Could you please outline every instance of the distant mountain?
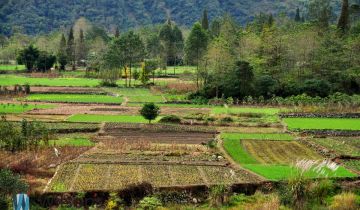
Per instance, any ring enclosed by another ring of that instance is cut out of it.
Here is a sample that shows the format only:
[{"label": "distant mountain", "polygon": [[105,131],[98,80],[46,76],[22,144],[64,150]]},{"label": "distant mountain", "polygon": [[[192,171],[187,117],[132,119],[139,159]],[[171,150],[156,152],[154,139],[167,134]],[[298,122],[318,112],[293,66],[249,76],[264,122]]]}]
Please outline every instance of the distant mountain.
[{"label": "distant mountain", "polygon": [[18,27],[24,32],[30,34],[37,34],[43,32],[48,32],[63,26],[65,27],[71,25],[74,21],[80,17],[84,17],[96,24],[109,28],[117,26],[123,29],[133,27],[164,22],[168,16],[179,24],[188,26],[200,19],[203,10],[207,9],[211,18],[221,15],[225,13],[229,13],[237,19],[240,23],[244,23],[252,18],[260,12],[271,13],[276,14],[280,12],[285,12],[286,14],[293,15],[297,7],[303,0],[0,0],[0,33],[9,33],[14,27]]}]

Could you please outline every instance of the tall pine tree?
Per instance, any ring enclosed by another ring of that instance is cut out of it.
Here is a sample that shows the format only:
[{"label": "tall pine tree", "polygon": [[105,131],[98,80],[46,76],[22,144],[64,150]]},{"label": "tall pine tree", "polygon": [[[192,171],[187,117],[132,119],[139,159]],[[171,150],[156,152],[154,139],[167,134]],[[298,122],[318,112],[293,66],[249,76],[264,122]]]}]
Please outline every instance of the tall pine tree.
[{"label": "tall pine tree", "polygon": [[65,70],[65,67],[68,62],[67,53],[67,46],[65,36],[63,33],[59,44],[59,50],[57,56],[58,63],[60,64],[60,70]]},{"label": "tall pine tree", "polygon": [[340,31],[344,33],[348,30],[349,26],[349,1],[347,0],[343,0],[342,3],[342,8],[340,17],[338,23],[337,27]]},{"label": "tall pine tree", "polygon": [[295,22],[301,22],[300,9],[298,8],[296,9]]},{"label": "tall pine tree", "polygon": [[208,30],[209,28],[209,26],[208,13],[206,9],[203,11],[202,24],[203,29]]},{"label": "tall pine tree", "polygon": [[87,53],[85,40],[84,33],[82,29],[80,29],[79,36],[76,47],[76,57],[78,64],[85,64],[84,62],[86,58]]},{"label": "tall pine tree", "polygon": [[72,66],[74,71],[76,69],[76,65],[75,52],[75,44],[73,28],[71,27],[68,38],[67,47],[66,52],[68,61]]}]

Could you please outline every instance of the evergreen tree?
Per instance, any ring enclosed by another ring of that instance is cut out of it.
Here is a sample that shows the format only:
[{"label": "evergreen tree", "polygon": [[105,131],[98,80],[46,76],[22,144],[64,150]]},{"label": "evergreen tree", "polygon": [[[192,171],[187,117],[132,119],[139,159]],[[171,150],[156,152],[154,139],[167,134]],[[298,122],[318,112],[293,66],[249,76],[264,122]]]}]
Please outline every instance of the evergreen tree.
[{"label": "evergreen tree", "polygon": [[76,68],[75,50],[75,42],[74,37],[73,28],[71,28],[68,36],[67,47],[66,52],[69,63],[73,66],[73,70],[77,69]]},{"label": "evergreen tree", "polygon": [[203,15],[202,20],[201,19],[203,29],[208,30],[209,28],[209,26],[208,13],[206,9],[203,11]]},{"label": "evergreen tree", "polygon": [[348,30],[349,26],[349,1],[347,0],[343,0],[342,3],[342,8],[340,17],[338,23],[337,27],[340,31],[344,33]]},{"label": "evergreen tree", "polygon": [[37,48],[32,45],[30,45],[30,46],[20,51],[19,56],[18,54],[17,60],[18,64],[22,64],[25,65],[28,71],[31,72],[33,69],[39,56],[40,52]]},{"label": "evergreen tree", "polygon": [[115,38],[119,38],[120,36],[120,32],[119,27],[116,27],[115,36]]},{"label": "evergreen tree", "polygon": [[329,27],[330,21],[332,17],[332,8],[329,0],[312,0],[309,5],[308,8],[308,17],[310,21],[316,24],[317,24],[317,26],[323,29],[325,29]]},{"label": "evergreen tree", "polygon": [[202,28],[201,24],[197,22],[194,25],[186,42],[185,52],[186,54],[187,61],[191,64],[195,64],[197,67],[197,75],[196,73],[197,86],[199,89],[199,64],[202,57],[206,51],[208,43],[208,36],[206,31]]},{"label": "evergreen tree", "polygon": [[60,64],[60,70],[65,70],[65,67],[68,61],[67,58],[66,48],[67,50],[66,40],[64,35],[63,33],[59,44],[59,50],[57,56],[58,63]]},{"label": "evergreen tree", "polygon": [[171,60],[173,59],[174,55],[174,46],[172,28],[171,20],[169,18],[167,21],[161,28],[159,35],[160,40],[164,50],[163,51],[163,60],[164,58],[165,67],[165,69],[167,65],[172,63]]},{"label": "evergreen tree", "polygon": [[78,41],[76,47],[76,55],[77,63],[80,64],[85,64],[84,62],[86,58],[87,53],[85,40],[84,35],[84,33],[82,29],[80,29],[80,31]]},{"label": "evergreen tree", "polygon": [[300,9],[298,8],[296,9],[295,22],[301,22]]},{"label": "evergreen tree", "polygon": [[268,23],[267,23],[269,27],[273,26],[274,22],[274,18],[272,14],[271,13],[268,17]]},{"label": "evergreen tree", "polygon": [[173,61],[174,66],[178,65],[178,64],[182,59],[183,56],[184,42],[182,31],[180,29],[177,25],[175,25],[172,31],[173,36],[174,48],[174,63]]}]

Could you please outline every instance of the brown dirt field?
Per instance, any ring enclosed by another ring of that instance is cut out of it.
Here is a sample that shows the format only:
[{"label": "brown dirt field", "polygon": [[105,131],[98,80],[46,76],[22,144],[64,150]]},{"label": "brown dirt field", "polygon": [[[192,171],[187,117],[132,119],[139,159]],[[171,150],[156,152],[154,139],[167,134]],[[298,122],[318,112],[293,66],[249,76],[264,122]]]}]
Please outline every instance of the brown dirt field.
[{"label": "brown dirt field", "polygon": [[20,173],[26,181],[30,186],[30,192],[41,192],[55,172],[55,167],[62,163],[67,162],[77,157],[89,149],[88,147],[65,147],[61,148],[56,148],[60,151],[60,156],[56,157],[55,153],[53,148],[41,149],[37,152],[30,152],[26,151],[14,154],[9,152],[4,151],[0,151],[0,168],[9,168],[15,172]]},{"label": "brown dirt field", "polygon": [[215,136],[211,134],[205,133],[199,133],[171,132],[167,133],[163,132],[141,132],[141,133],[130,131],[124,131],[116,133],[107,133],[109,136],[109,140],[117,141],[136,142],[136,141],[156,143],[173,144],[171,143],[178,144],[199,144],[206,143],[215,138]]}]

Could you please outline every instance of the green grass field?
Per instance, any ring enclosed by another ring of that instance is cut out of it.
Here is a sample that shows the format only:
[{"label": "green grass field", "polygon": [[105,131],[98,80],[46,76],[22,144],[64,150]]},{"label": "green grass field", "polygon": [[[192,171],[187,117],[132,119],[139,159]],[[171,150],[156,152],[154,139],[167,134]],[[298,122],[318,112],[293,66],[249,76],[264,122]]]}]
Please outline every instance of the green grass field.
[{"label": "green grass field", "polygon": [[222,134],[221,136],[223,140],[223,145],[225,149],[232,158],[233,159],[237,162],[241,164],[256,164],[257,162],[254,158],[245,151],[242,146],[241,143],[240,139],[234,139],[226,135],[224,135]]},{"label": "green grass field", "polygon": [[[223,145],[226,151],[231,157],[235,161],[245,168],[254,172],[270,180],[282,180],[287,179],[299,174],[299,170],[295,168],[288,164],[283,165],[279,164],[262,164],[255,159],[249,152],[245,150],[239,139],[238,140],[239,135],[232,135],[227,133],[221,135],[223,140]],[[309,178],[320,178],[328,176],[329,177],[355,177],[356,175],[350,172],[343,167],[339,167],[337,171],[333,172],[328,169],[324,169],[326,173],[324,174],[319,174],[312,170],[306,172],[304,175]],[[268,151],[271,147],[263,149]],[[272,153],[277,150],[275,149]],[[271,142],[268,143],[271,144]]]},{"label": "green grass field", "polygon": [[50,86],[59,87],[63,86],[76,87],[92,87],[99,86],[100,82],[101,81],[96,79],[78,78],[52,78],[54,79],[46,78],[33,78],[21,76],[9,75],[0,75],[0,85],[3,86],[12,86],[17,84],[19,85],[23,85],[28,84],[32,86]]},{"label": "green grass field", "polygon": [[[79,115],[74,115],[68,118],[67,121],[74,122],[107,122],[126,123],[148,123],[148,121],[146,120],[141,116],[118,115],[95,115],[77,114]],[[159,117],[153,122],[156,122],[161,119]]]},{"label": "green grass field", "polygon": [[271,115],[275,115],[279,113],[281,109],[277,108],[267,108],[249,107],[228,107],[230,108],[222,107],[216,107],[212,109],[212,113],[215,114],[236,114],[249,113],[258,114]]},{"label": "green grass field", "polygon": [[25,65],[0,65],[0,71],[17,71],[26,70],[26,69]]},{"label": "green grass field", "polygon": [[[245,164],[244,167],[270,180],[276,181],[288,179],[292,177],[299,176],[300,172],[297,168],[287,165],[272,165],[250,164]],[[313,170],[306,171],[303,175],[308,178],[323,178],[330,177],[334,178],[347,177],[356,177],[357,175],[348,171],[348,170],[343,167],[339,167],[336,171],[331,171],[330,169],[324,168],[324,174],[320,173],[318,173]]]},{"label": "green grass field", "polygon": [[36,105],[30,104],[26,105],[16,104],[0,104],[0,114],[18,114],[29,111],[35,109],[48,109],[53,108],[56,106],[50,105]]},{"label": "green grass field", "polygon": [[285,118],[284,121],[288,126],[289,130],[315,130],[319,129],[338,130],[360,130],[360,119],[349,119],[329,118]]},{"label": "green grass field", "polygon": [[289,141],[294,140],[294,137],[289,134],[277,133],[266,133],[262,134],[254,133],[223,133],[221,136],[222,138],[232,140],[246,140],[244,139],[253,140],[274,140]]},{"label": "green grass field", "polygon": [[80,147],[90,147],[95,145],[95,143],[93,142],[87,137],[83,135],[77,136],[72,135],[70,136],[66,136],[58,138],[60,139],[54,140],[50,140],[49,143],[50,146],[54,146],[63,147],[67,146]]},{"label": "green grass field", "polygon": [[94,95],[74,94],[34,94],[27,97],[26,100],[31,101],[39,101],[60,102],[66,102],[87,103],[119,103],[119,104],[123,102],[123,98],[121,97],[117,97],[105,95]]}]

